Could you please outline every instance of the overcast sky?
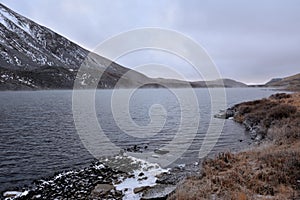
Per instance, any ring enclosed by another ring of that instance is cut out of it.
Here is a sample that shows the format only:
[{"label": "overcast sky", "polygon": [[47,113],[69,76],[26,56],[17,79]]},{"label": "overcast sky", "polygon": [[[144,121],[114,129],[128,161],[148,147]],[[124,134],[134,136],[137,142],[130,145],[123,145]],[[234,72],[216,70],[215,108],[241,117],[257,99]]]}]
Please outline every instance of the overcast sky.
[{"label": "overcast sky", "polygon": [[[274,77],[282,77],[292,75],[300,72],[300,0],[294,0],[244,0],[209,0],[205,1],[197,0],[183,0],[179,1],[171,0],[144,1],[138,0],[32,0],[25,1],[14,0],[2,0],[3,4],[23,15],[49,28],[88,49],[93,50],[99,43],[112,36],[122,32],[137,28],[148,27],[160,27],[175,30],[192,38],[206,50],[215,63],[222,76],[226,78],[231,78],[248,83],[263,83]],[[172,68],[192,80],[200,79],[188,64],[172,55],[152,50],[141,52],[136,52],[122,58],[118,62],[128,67],[134,68],[135,66],[150,63],[158,63]],[[154,67],[146,71],[149,76],[173,76],[157,70]]]}]

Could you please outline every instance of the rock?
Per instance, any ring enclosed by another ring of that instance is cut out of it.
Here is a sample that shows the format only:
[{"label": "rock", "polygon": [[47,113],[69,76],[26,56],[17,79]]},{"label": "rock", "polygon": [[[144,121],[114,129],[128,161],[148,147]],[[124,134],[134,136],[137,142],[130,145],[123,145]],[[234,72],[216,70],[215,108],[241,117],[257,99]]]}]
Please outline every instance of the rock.
[{"label": "rock", "polygon": [[141,186],[143,187],[134,188],[134,190],[133,190],[135,194],[139,193],[151,187],[149,186]]},{"label": "rock", "polygon": [[39,193],[38,195],[34,195],[33,198],[34,199],[40,199],[41,197],[41,195]]},{"label": "rock", "polygon": [[143,176],[145,177],[138,178],[138,181],[147,180],[149,178],[147,176]]},{"label": "rock", "polygon": [[226,119],[225,113],[219,113],[217,114],[214,115],[215,118]]},{"label": "rock", "polygon": [[168,196],[175,191],[176,187],[177,186],[171,185],[165,185],[159,184],[147,189],[143,192],[143,194],[141,200],[156,200],[167,199]]},{"label": "rock", "polygon": [[234,117],[235,112],[234,111],[234,110],[230,108],[226,110],[226,119],[233,117]]},{"label": "rock", "polygon": [[156,176],[157,178],[156,183],[161,184],[171,185],[175,185],[186,177],[186,175],[184,171],[180,170],[178,170],[178,171],[170,173],[171,174],[165,173],[160,174],[162,175]]},{"label": "rock", "polygon": [[124,180],[118,180],[113,183],[117,185],[119,184]]},{"label": "rock", "polygon": [[224,111],[225,110],[220,110],[218,114],[214,115],[215,118],[226,119],[234,117],[235,112],[234,111],[232,108],[228,108],[228,109]]},{"label": "rock", "polygon": [[19,196],[23,193],[22,192],[16,191],[6,191],[8,192],[4,192],[3,196],[7,198],[8,198],[11,197],[9,198]]},{"label": "rock", "polygon": [[263,139],[263,138],[262,134],[257,134],[257,136],[255,138],[256,141],[259,141]]},{"label": "rock", "polygon": [[144,176],[144,173],[142,171],[141,174],[140,172],[138,176]]},{"label": "rock", "polygon": [[182,170],[184,169],[186,165],[184,164],[179,164],[178,167],[181,171]]},{"label": "rock", "polygon": [[115,188],[113,185],[109,184],[97,184],[93,190],[92,189],[91,196],[94,197],[95,197],[107,194],[108,193]]},{"label": "rock", "polygon": [[134,174],[130,174],[129,173],[128,178],[134,178],[136,176]]},{"label": "rock", "polygon": [[127,153],[128,152],[143,153],[143,150],[148,148],[147,144],[146,146],[141,146],[135,145],[132,147],[126,148]]},{"label": "rock", "polygon": [[163,155],[169,153],[169,151],[168,150],[156,149],[153,151],[157,154]]}]

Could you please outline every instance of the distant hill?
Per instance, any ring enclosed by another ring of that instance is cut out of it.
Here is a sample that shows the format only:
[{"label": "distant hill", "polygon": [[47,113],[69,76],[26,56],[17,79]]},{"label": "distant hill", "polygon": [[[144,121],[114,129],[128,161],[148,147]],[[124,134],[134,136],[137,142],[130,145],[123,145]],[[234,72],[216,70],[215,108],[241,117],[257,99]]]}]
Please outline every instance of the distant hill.
[{"label": "distant hill", "polygon": [[237,87],[248,87],[247,85],[241,82],[238,82],[234,80],[230,79],[217,79],[219,80],[205,81],[207,82],[201,81],[193,82],[190,84],[194,87],[224,87],[228,88]]},{"label": "distant hill", "polygon": [[284,88],[290,90],[295,90],[299,91],[300,89],[300,73],[297,74],[292,76],[291,76],[279,79],[273,79],[265,84],[265,86],[270,87],[279,87]]},{"label": "distant hill", "polygon": [[248,87],[248,85],[244,84],[245,83],[234,81],[236,80],[228,79],[223,79],[204,81],[200,81],[188,82],[180,80],[173,79],[169,79],[157,78],[155,79],[153,79],[157,84],[150,85],[147,87],[154,87],[152,86],[159,87],[163,87],[159,84],[161,84],[168,87],[178,88],[191,87],[196,88],[215,87],[224,87],[228,88],[239,87]]},{"label": "distant hill", "polygon": [[276,84],[275,83],[282,80],[282,78],[275,78],[271,79],[268,83],[267,81],[266,85]]},{"label": "distant hill", "polygon": [[212,86],[210,87],[216,86],[214,87],[218,86],[222,86],[223,83],[224,85],[224,87],[230,87],[228,88],[235,87],[247,87],[247,85],[241,82],[236,81],[231,79],[220,79],[213,81],[209,81],[208,84],[208,86]]}]

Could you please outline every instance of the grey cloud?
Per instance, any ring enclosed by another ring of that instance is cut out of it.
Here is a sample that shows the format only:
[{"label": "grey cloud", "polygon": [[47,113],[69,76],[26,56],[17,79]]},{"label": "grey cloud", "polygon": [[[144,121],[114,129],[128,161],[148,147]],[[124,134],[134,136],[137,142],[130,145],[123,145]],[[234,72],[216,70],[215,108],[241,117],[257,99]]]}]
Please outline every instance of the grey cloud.
[{"label": "grey cloud", "polygon": [[[103,0],[33,0],[29,1],[9,0],[4,0],[3,3],[18,12],[56,31],[88,49],[92,49],[100,42],[118,33],[139,27],[158,27],[172,29],[180,32],[192,38],[205,48],[217,65],[223,76],[247,82],[255,82],[262,83],[274,76],[279,77],[299,73],[300,57],[300,1],[296,0],[256,0],[252,1],[238,0],[210,0],[200,1],[196,0],[186,1],[182,0],[176,1],[169,0],[159,1],[143,1],[131,0],[125,1],[119,0],[115,1]],[[192,79],[198,78],[192,69],[176,59],[167,59],[163,62],[165,57],[151,54],[150,59],[147,51],[135,57],[131,56],[127,59],[121,59],[120,63],[132,68],[135,63],[149,62],[153,59],[172,67]]]}]

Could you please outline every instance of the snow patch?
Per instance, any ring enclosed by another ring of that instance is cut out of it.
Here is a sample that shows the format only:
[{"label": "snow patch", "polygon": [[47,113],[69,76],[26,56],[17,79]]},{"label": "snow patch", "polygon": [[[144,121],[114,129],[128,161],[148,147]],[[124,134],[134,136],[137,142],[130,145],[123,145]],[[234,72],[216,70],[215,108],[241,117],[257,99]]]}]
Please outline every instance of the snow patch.
[{"label": "snow patch", "polygon": [[23,192],[15,191],[7,191],[3,193],[3,195],[5,198],[5,200],[12,200],[16,198],[23,197],[21,196],[25,196],[30,192],[27,190]]},{"label": "snow patch", "polygon": [[16,17],[16,16],[9,12],[5,9],[1,7],[0,8],[0,12],[1,10],[0,17],[1,15],[0,20],[0,22],[5,26],[8,28],[9,28],[7,22],[4,20],[6,19],[8,20],[24,31],[30,35],[31,35],[31,30],[29,24],[27,23],[21,22],[24,21],[24,17],[22,21]]},{"label": "snow patch", "polygon": [[33,81],[31,79],[25,80],[23,78],[19,78],[19,76],[15,77],[17,78],[19,82],[32,87],[37,87],[32,83]]},{"label": "snow patch", "polygon": [[116,189],[123,192],[124,194],[123,200],[139,200],[141,197],[141,193],[137,193],[137,194],[134,193],[134,189],[137,188],[145,186],[152,186],[156,185],[156,180],[157,180],[156,176],[164,172],[168,172],[170,170],[161,168],[158,164],[154,163],[150,163],[144,160],[143,160],[129,156],[127,157],[132,160],[132,163],[139,163],[140,167],[139,168],[134,170],[133,172],[133,176],[129,178],[127,178],[120,183],[119,184],[115,184]]},{"label": "snow patch", "polygon": [[22,64],[20,60],[15,56],[14,57],[15,61],[19,67],[20,66],[22,65]]}]

